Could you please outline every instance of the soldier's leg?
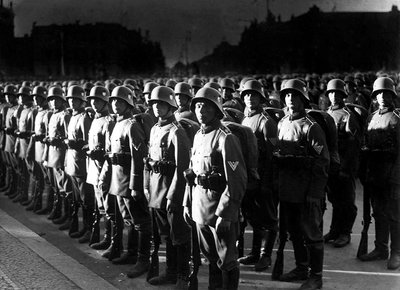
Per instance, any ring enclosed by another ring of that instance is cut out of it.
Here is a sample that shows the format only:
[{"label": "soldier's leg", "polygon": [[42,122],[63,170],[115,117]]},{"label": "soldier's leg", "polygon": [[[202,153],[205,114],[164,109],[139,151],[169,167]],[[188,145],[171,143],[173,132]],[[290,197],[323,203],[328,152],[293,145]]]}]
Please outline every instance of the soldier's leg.
[{"label": "soldier's leg", "polygon": [[11,191],[14,186],[14,181],[15,175],[12,168],[11,157],[9,153],[4,151],[2,153],[4,162],[5,170],[5,181],[4,186],[0,189],[1,193],[2,194],[7,195],[11,194]]},{"label": "soldier's leg", "polygon": [[117,196],[109,194],[106,197],[107,209],[106,214],[110,221],[111,227],[111,242],[109,248],[101,255],[111,261],[112,260],[120,256],[123,249],[122,239],[123,231],[123,221],[117,200]]},{"label": "soldier's leg", "polygon": [[89,246],[93,248],[94,249],[99,250],[103,250],[107,249],[110,245],[111,241],[111,226],[110,215],[113,214],[109,206],[108,201],[108,193],[104,193],[101,189],[96,186],[93,188],[95,189],[95,193],[96,201],[100,217],[103,217],[104,221],[104,235],[102,240],[97,243],[94,243]]},{"label": "soldier's leg", "polygon": [[60,192],[63,191],[63,183],[65,178],[65,174],[63,170],[60,168],[52,168],[53,175],[53,183],[52,181],[53,189],[53,205],[52,210],[47,218],[51,220],[61,217],[61,203]]},{"label": "soldier's leg", "polygon": [[42,169],[40,168],[40,164],[35,161],[33,161],[32,171],[32,175],[34,179],[35,185],[35,190],[33,194],[33,196],[30,203],[26,208],[26,210],[33,210],[33,211],[39,208],[41,208],[41,204],[42,200],[41,201],[44,184],[44,178]]},{"label": "soldier's leg", "polygon": [[44,184],[42,194],[42,208],[35,211],[35,213],[40,215],[49,213],[52,209],[53,204],[54,192],[53,187],[54,174],[52,168],[47,167],[40,163],[40,167],[42,171],[44,179]]},{"label": "soldier's leg", "polygon": [[27,169],[27,187],[26,198],[25,198],[19,202],[24,206],[28,205],[32,202],[34,201],[36,189],[36,180],[34,176],[34,161],[29,161],[26,159],[24,159],[25,164]]},{"label": "soldier's leg", "polygon": [[387,209],[390,225],[390,258],[387,264],[387,268],[391,270],[397,270],[400,266],[400,195],[398,185],[395,185],[391,196],[388,201],[387,205]]},{"label": "soldier's leg", "polygon": [[138,200],[134,200],[129,193],[129,197],[124,199],[126,205],[132,218],[133,223],[138,234],[138,258],[137,262],[133,267],[126,275],[130,278],[135,278],[145,273],[149,270],[150,264],[150,251],[151,245],[152,227],[150,214],[147,201],[144,197]]},{"label": "soldier's leg", "polygon": [[94,194],[93,187],[87,183],[84,178],[79,178],[79,190],[82,210],[83,226],[78,235],[79,238],[78,243],[85,243],[89,242],[91,234],[91,230],[93,222],[94,200]]},{"label": "soldier's leg", "polygon": [[306,280],[308,277],[309,260],[308,255],[308,251],[305,244],[302,228],[302,215],[304,214],[303,209],[304,205],[300,203],[281,202],[281,206],[285,214],[285,223],[287,226],[293,246],[296,266],[293,270],[280,276],[279,280],[287,282],[302,280]]},{"label": "soldier's leg", "polygon": [[328,186],[329,190],[328,189],[327,196],[328,200],[332,205],[332,213],[330,229],[328,233],[324,235],[324,242],[327,243],[334,241],[339,237],[339,231],[340,227],[339,220],[342,214],[341,209],[338,204],[339,201],[338,196],[341,190],[340,185],[338,178],[338,174],[334,174],[336,175],[329,176],[328,182]]}]

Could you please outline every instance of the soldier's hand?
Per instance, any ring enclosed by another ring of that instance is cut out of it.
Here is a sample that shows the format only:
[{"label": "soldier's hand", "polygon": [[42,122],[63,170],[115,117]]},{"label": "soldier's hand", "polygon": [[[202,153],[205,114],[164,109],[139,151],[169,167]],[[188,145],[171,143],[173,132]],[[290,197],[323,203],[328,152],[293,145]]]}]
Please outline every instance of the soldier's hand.
[{"label": "soldier's hand", "polygon": [[166,210],[169,212],[176,212],[178,209],[178,205],[176,205],[173,201],[168,199],[167,202]]},{"label": "soldier's hand", "polygon": [[218,217],[217,221],[216,222],[216,232],[220,234],[221,234],[225,233],[229,231],[231,225],[231,221],[221,218],[223,217]]},{"label": "soldier's hand", "polygon": [[131,193],[132,198],[136,201],[138,201],[142,198],[144,197],[144,193],[141,191],[136,190],[132,190]]},{"label": "soldier's hand", "polygon": [[190,225],[192,221],[191,212],[190,213],[190,208],[185,206],[183,209],[183,216],[186,223]]}]

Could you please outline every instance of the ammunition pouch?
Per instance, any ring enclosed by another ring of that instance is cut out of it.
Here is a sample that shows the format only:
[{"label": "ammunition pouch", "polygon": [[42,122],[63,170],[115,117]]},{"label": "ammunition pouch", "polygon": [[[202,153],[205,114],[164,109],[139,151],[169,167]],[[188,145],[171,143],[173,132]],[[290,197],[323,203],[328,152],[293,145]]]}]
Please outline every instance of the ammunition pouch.
[{"label": "ammunition pouch", "polygon": [[205,189],[214,190],[212,191],[222,192],[225,188],[226,184],[226,180],[225,179],[220,173],[212,172],[208,174],[203,174],[199,175],[195,178],[195,182],[196,184],[201,186]]},{"label": "ammunition pouch", "polygon": [[33,137],[34,141],[39,142],[45,143],[42,141],[45,139],[45,135],[43,134],[41,135],[33,135]]},{"label": "ammunition pouch", "polygon": [[183,173],[184,177],[186,181],[189,186],[194,186],[195,184],[195,180],[196,176],[192,168],[190,168],[186,169]]},{"label": "ammunition pouch", "polygon": [[109,153],[107,156],[108,159],[112,165],[119,165],[124,167],[132,165],[131,164],[131,155],[127,153]]},{"label": "ammunition pouch", "polygon": [[11,135],[15,136],[15,130],[12,128],[4,128],[4,132],[8,135]]},{"label": "ammunition pouch", "polygon": [[15,134],[15,136],[21,139],[29,139],[29,137],[33,134],[30,132],[23,132],[17,131]]},{"label": "ammunition pouch", "polygon": [[273,153],[273,159],[279,168],[283,168],[304,169],[310,169],[312,166],[314,161],[312,157],[307,156],[291,155],[282,155],[278,152]]},{"label": "ammunition pouch", "polygon": [[93,149],[95,150],[88,151],[87,154],[88,157],[93,160],[100,161],[104,161],[105,159],[105,151],[102,149]]},{"label": "ammunition pouch", "polygon": [[81,150],[85,143],[85,141],[81,139],[79,140],[78,140],[69,139],[65,140],[65,143],[68,147],[68,149],[76,150],[77,151]]},{"label": "ammunition pouch", "polygon": [[176,166],[173,162],[161,160],[162,161],[157,161],[153,160],[150,158],[149,157],[146,161],[146,164],[147,168],[148,168],[155,173],[158,173],[162,175],[168,175],[172,174],[175,170]]},{"label": "ammunition pouch", "polygon": [[64,139],[62,138],[50,138],[49,140],[49,144],[56,147],[62,147],[64,143],[63,142]]}]

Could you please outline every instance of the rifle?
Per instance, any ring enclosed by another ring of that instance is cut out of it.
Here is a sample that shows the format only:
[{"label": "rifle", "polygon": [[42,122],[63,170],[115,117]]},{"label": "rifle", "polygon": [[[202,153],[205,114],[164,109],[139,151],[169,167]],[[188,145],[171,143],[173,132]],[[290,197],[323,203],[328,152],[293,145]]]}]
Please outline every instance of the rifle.
[{"label": "rifle", "polygon": [[282,204],[280,204],[279,211],[279,244],[277,252],[277,256],[272,272],[271,276],[272,280],[279,280],[279,277],[283,274],[284,260],[284,250],[288,235],[287,232],[287,228],[286,226],[284,213],[283,209]]},{"label": "rifle", "polygon": [[159,234],[157,223],[156,223],[153,210],[152,209],[151,213],[153,232],[153,251],[151,255],[151,262],[149,270],[147,274],[146,280],[149,281],[151,278],[159,276],[159,257],[158,255],[159,249],[161,242],[161,238]]},{"label": "rifle", "polygon": [[100,220],[100,216],[98,208],[98,206],[96,198],[95,199],[95,209],[93,213],[93,218],[94,218],[92,226],[91,236],[90,238],[89,245],[96,243],[98,243],[100,240],[100,224],[99,226]]},{"label": "rifle", "polygon": [[367,188],[364,184],[363,197],[363,219],[362,223],[363,227],[360,241],[357,253],[357,258],[361,258],[360,257],[368,252],[368,234],[369,226],[371,222],[371,216],[370,211],[371,213],[370,202],[370,193],[368,187]]}]

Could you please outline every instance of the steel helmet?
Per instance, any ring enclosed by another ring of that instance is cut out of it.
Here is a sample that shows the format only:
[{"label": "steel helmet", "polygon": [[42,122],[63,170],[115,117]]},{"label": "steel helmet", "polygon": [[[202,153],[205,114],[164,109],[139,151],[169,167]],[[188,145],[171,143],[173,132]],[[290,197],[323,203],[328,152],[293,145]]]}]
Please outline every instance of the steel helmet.
[{"label": "steel helmet", "polygon": [[125,86],[118,86],[114,88],[109,99],[110,101],[113,99],[120,99],[125,101],[132,107],[134,106],[133,99],[135,98],[134,94],[130,89]]},{"label": "steel helmet", "polygon": [[197,102],[206,101],[204,100],[209,101],[213,103],[217,108],[219,112],[219,119],[222,119],[224,116],[224,112],[222,106],[222,104],[218,101],[221,97],[220,93],[215,89],[210,87],[204,87],[200,89],[192,100],[190,108],[193,113],[195,113],[195,105]]},{"label": "steel helmet", "polygon": [[173,91],[175,87],[175,86],[177,83],[175,80],[171,79],[170,79],[166,82],[165,86],[166,86],[172,89]]},{"label": "steel helmet", "polygon": [[116,79],[112,79],[111,82],[115,83],[117,86],[121,86],[123,83],[120,79],[114,78]]},{"label": "steel helmet", "polygon": [[30,87],[31,86],[31,82],[29,81],[23,81],[21,87]]},{"label": "steel helmet", "polygon": [[67,92],[66,99],[72,98],[76,98],[86,102],[86,95],[85,91],[81,86],[77,85],[74,85],[69,87]]},{"label": "steel helmet", "polygon": [[94,86],[95,85],[89,82],[85,82],[82,87],[83,87],[83,88],[85,91],[88,96],[90,92],[90,91]]},{"label": "steel helmet", "polygon": [[158,86],[152,90],[150,98],[148,101],[149,105],[151,105],[156,102],[159,101],[165,102],[169,104],[171,106],[175,108],[177,108],[178,107],[175,101],[175,96],[174,91],[170,88],[166,86]]},{"label": "steel helmet", "polygon": [[[105,85],[105,86],[108,90],[110,92],[114,91],[113,90],[117,85],[114,83],[110,82]],[[97,85],[100,86],[102,85]]]},{"label": "steel helmet", "polygon": [[48,90],[43,86],[35,86],[33,89],[32,94],[30,95],[35,96],[39,96],[45,98],[43,99],[47,99],[48,94]]},{"label": "steel helmet", "polygon": [[69,81],[67,85],[67,88],[74,85],[79,85],[79,82],[77,81],[71,80],[73,81]]},{"label": "steel helmet", "polygon": [[371,96],[373,98],[375,98],[377,94],[378,94],[383,91],[388,91],[392,93],[393,97],[397,97],[397,95],[395,89],[394,83],[392,79],[388,77],[378,77],[373,84],[373,90]]},{"label": "steel helmet", "polygon": [[250,77],[245,77],[243,78],[242,78],[239,84],[239,88],[238,91],[240,92],[243,88],[245,83],[249,81],[250,80],[255,80],[254,78]]},{"label": "steel helmet", "polygon": [[340,79],[333,79],[329,81],[327,85],[327,89],[325,93],[326,96],[328,96],[328,93],[332,91],[337,91],[343,93],[340,95],[344,98],[346,98],[348,96],[346,91],[345,88],[345,82]]},{"label": "steel helmet", "polygon": [[257,93],[263,98],[259,99],[263,102],[265,102],[267,101],[267,97],[265,96],[264,91],[262,85],[259,81],[255,80],[250,80],[246,82],[243,87],[240,94],[241,98],[244,98],[246,92],[252,91]]},{"label": "steel helmet", "polygon": [[221,86],[216,82],[209,82],[204,85],[205,88],[209,87],[207,88],[212,88],[218,91],[219,93],[221,90]]},{"label": "steel helmet", "polygon": [[289,79],[282,83],[280,94],[281,99],[283,99],[284,98],[286,93],[292,91],[294,91],[300,94],[303,98],[303,100],[309,103],[310,101],[307,91],[306,84],[302,81],[298,79]]},{"label": "steel helmet", "polygon": [[188,83],[182,82],[175,84],[175,86],[174,91],[175,95],[181,95],[179,94],[185,95],[191,99],[193,98],[193,95],[191,91],[191,87]]},{"label": "steel helmet", "polygon": [[346,77],[345,75],[344,81],[345,83],[349,83],[355,85],[355,80],[353,76],[349,75],[347,75]]},{"label": "steel helmet", "polygon": [[201,79],[196,77],[191,77],[193,78],[190,78],[188,82],[189,84],[192,88],[196,87],[200,88],[203,87],[203,83]]},{"label": "steel helmet", "polygon": [[4,89],[4,95],[9,95],[16,96],[17,94],[17,88],[13,85],[7,85]]},{"label": "steel helmet", "polygon": [[147,82],[144,87],[143,94],[151,94],[152,90],[156,87],[160,85],[154,82]]},{"label": "steel helmet", "polygon": [[31,92],[32,92],[31,88],[28,86],[21,86],[19,90],[18,91],[17,96],[31,96]]},{"label": "steel helmet", "polygon": [[101,99],[102,100],[106,102],[110,101],[109,100],[110,94],[108,89],[103,86],[94,86],[90,91],[89,95],[87,98],[88,101],[93,98]]},{"label": "steel helmet", "polygon": [[49,88],[48,95],[48,99],[54,98],[56,97],[60,98],[65,101],[66,101],[66,99],[64,95],[64,92],[61,87],[57,86],[52,86]]},{"label": "steel helmet", "polygon": [[219,84],[221,87],[222,88],[228,88],[232,90],[233,91],[235,91],[235,85],[233,80],[229,78],[223,78],[219,83]]},{"label": "steel helmet", "polygon": [[137,84],[136,80],[132,79],[125,79],[123,83],[123,85],[128,85],[128,84],[133,86],[136,87],[137,85]]}]

